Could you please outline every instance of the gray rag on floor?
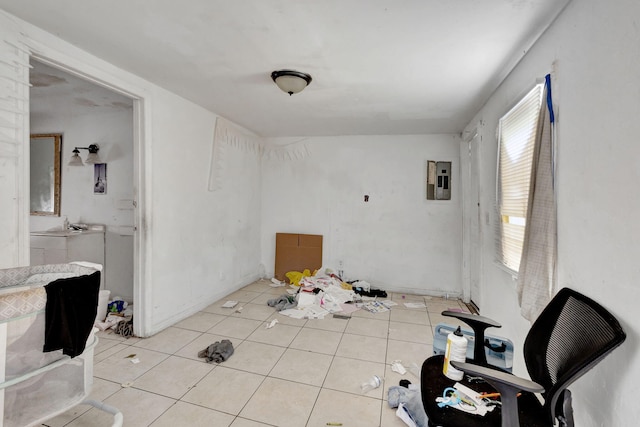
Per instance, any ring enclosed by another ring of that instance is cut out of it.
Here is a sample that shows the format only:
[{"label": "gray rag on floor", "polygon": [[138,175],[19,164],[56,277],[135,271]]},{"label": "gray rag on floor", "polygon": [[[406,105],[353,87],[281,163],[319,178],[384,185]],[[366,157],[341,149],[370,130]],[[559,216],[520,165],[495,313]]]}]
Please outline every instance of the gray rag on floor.
[{"label": "gray rag on floor", "polygon": [[397,408],[401,402],[403,403],[405,408],[418,427],[428,427],[428,419],[426,413],[425,413],[420,391],[416,390],[410,390],[404,387],[398,386],[390,386],[388,392],[388,403],[391,408]]},{"label": "gray rag on floor", "polygon": [[297,306],[297,302],[294,296],[287,295],[283,295],[277,298],[268,300],[266,305],[276,308],[277,311],[281,311],[287,309],[293,308]]},{"label": "gray rag on floor", "polygon": [[226,360],[233,354],[234,350],[232,343],[228,340],[224,339],[224,340],[216,342],[210,345],[206,348],[198,353],[198,358],[206,358],[208,363],[212,362],[220,363]]}]

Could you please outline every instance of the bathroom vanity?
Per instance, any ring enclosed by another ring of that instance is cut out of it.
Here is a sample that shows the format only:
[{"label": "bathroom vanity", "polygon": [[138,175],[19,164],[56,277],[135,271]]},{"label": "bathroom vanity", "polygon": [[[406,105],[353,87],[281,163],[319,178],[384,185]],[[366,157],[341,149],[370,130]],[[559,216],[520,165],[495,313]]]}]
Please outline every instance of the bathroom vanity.
[{"label": "bathroom vanity", "polygon": [[[100,264],[104,266],[105,262],[105,234],[104,230],[94,230],[90,229],[81,231],[67,230],[37,231],[30,233],[30,265],[37,265],[66,263],[74,261],[86,261]],[[104,289],[104,283],[105,269],[103,269],[101,281],[101,289]]]}]

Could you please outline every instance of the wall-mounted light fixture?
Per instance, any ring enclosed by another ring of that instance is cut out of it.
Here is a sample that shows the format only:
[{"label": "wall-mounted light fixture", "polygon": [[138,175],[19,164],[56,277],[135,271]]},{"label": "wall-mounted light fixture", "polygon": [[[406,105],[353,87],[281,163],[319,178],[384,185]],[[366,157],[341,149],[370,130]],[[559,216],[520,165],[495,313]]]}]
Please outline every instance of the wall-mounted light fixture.
[{"label": "wall-mounted light fixture", "polygon": [[272,78],[279,88],[290,95],[302,91],[305,87],[309,85],[313,78],[308,74],[292,70],[280,70],[271,72]]},{"label": "wall-mounted light fixture", "polygon": [[75,147],[73,151],[73,155],[71,159],[68,164],[70,166],[83,166],[83,162],[79,154],[81,149],[85,149],[89,151],[89,153],[84,163],[93,164],[102,163],[102,162],[98,154],[99,148],[98,144],[92,144],[88,147]]}]

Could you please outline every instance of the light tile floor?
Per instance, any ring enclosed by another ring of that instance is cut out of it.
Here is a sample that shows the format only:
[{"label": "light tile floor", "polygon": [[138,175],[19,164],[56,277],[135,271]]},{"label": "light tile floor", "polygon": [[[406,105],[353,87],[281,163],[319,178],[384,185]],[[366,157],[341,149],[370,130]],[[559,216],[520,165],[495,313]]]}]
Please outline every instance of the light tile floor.
[{"label": "light tile floor", "polygon": [[[399,383],[400,379],[419,380],[408,372],[403,376],[391,370],[391,363],[399,359],[406,367],[415,362],[418,366],[432,353],[433,327],[443,321],[441,311],[451,308],[467,309],[463,302],[396,293],[391,293],[390,298],[399,304],[389,312],[374,314],[361,310],[353,313],[351,319],[295,320],[277,313],[266,301],[284,293],[283,288],[272,288],[269,281],[261,280],[246,286],[188,318],[150,338],[124,338],[111,333],[98,333],[100,341],[95,351],[93,398],[122,410],[126,427],[165,426],[251,427],[268,426],[315,427],[340,422],[345,427],[401,427],[406,425],[396,417],[386,400],[388,387]],[[81,405],[43,424],[47,426],[111,426],[112,419],[107,413]],[[208,364],[196,356],[199,351],[222,339],[230,339],[236,352],[222,364]],[[384,386],[362,395],[359,385],[373,375],[384,377]],[[228,300],[239,300],[242,312],[220,306]],[[420,309],[407,309],[403,302],[424,302],[428,307]],[[271,329],[265,328],[273,318],[279,322]],[[126,356],[135,355],[141,362],[135,364]]]}]

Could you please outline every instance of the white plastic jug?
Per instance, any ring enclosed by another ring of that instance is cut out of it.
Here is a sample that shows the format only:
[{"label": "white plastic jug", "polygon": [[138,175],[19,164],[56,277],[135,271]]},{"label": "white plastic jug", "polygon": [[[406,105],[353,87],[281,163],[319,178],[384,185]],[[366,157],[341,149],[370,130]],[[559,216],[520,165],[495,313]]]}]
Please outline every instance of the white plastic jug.
[{"label": "white plastic jug", "polygon": [[96,317],[95,322],[104,322],[106,317],[107,313],[108,302],[110,297],[110,290],[99,290],[98,300],[97,313]]},{"label": "white plastic jug", "polygon": [[448,335],[444,361],[443,371],[444,375],[453,380],[460,381],[463,377],[463,372],[454,368],[450,363],[451,361],[464,362],[466,361],[467,346],[468,342],[466,338],[463,335],[459,326],[456,331]]}]

